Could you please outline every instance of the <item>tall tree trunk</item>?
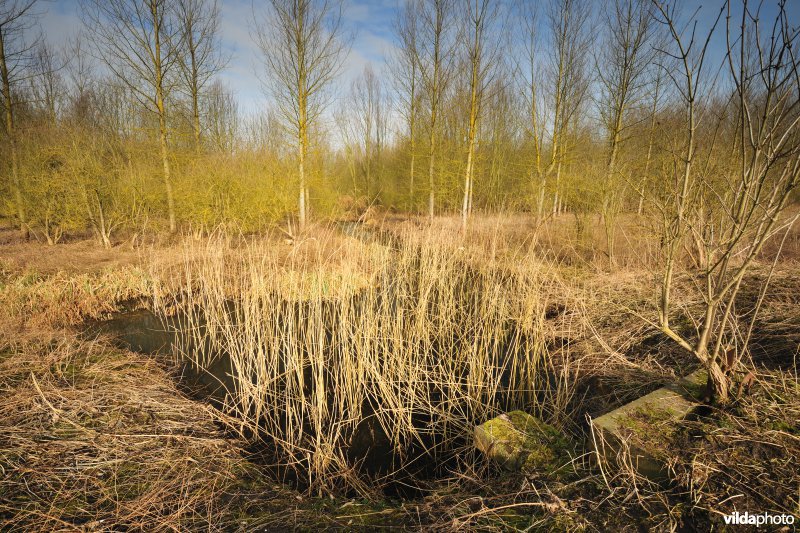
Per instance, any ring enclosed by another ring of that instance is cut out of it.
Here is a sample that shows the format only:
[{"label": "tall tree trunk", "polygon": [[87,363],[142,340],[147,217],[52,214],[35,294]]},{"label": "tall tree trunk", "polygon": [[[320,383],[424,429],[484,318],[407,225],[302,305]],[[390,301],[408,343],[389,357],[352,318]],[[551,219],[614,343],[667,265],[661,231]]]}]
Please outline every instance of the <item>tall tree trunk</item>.
[{"label": "tall tree trunk", "polygon": [[539,195],[537,205],[537,216],[536,218],[537,226],[541,223],[544,213],[544,204],[546,189],[546,175],[542,175],[541,179],[541,183],[539,191]]},{"label": "tall tree trunk", "polygon": [[411,77],[409,113],[410,157],[409,182],[409,210],[415,212],[415,171],[416,149],[416,86],[416,62],[412,62],[412,72]]},{"label": "tall tree trunk", "polygon": [[411,154],[409,174],[410,183],[409,196],[409,210],[414,213],[415,201],[414,203],[415,187],[414,179],[415,169],[415,144],[412,133],[411,144],[410,142]]},{"label": "tall tree trunk", "polygon": [[365,190],[367,199],[371,202],[371,192],[372,170],[372,155],[371,128],[368,128],[365,140],[364,168],[365,172]]},{"label": "tall tree trunk", "polygon": [[560,156],[556,165],[555,181],[555,185],[553,202],[553,207],[552,212],[554,216],[560,214],[561,210],[561,200],[559,192],[561,171],[561,159]]},{"label": "tall tree trunk", "polygon": [[607,164],[606,184],[604,188],[602,206],[602,215],[608,254],[609,264],[613,266],[615,264],[614,251],[614,233],[615,213],[612,212],[614,208],[613,204],[614,200],[613,195],[617,193],[613,180],[616,167],[616,162],[619,149],[620,133],[622,128],[622,124],[621,120],[622,116],[620,112],[614,125],[614,130],[612,131],[610,147]]},{"label": "tall tree trunk", "polygon": [[474,144],[471,139],[469,142],[465,175],[464,194],[462,204],[462,229],[466,231],[471,205],[472,178],[473,170],[473,160]]},{"label": "tall tree trunk", "polygon": [[188,44],[191,56],[191,83],[193,122],[193,129],[195,145],[196,150],[199,151],[201,144],[201,132],[199,112],[199,98],[198,75],[198,69],[193,32],[188,32],[189,42]]},{"label": "tall tree trunk", "polygon": [[168,153],[166,122],[163,110],[163,100],[159,107],[160,146],[163,169],[163,176],[167,200],[170,233],[175,233],[177,229],[173,191],[171,181],[171,172]]},{"label": "tall tree trunk", "polygon": [[441,45],[443,22],[440,5],[437,5],[434,40],[433,45],[433,69],[430,95],[431,103],[429,158],[429,188],[428,211],[429,217],[432,221],[435,213],[434,197],[435,183],[435,162],[436,130],[439,101],[442,80],[440,79],[441,73]]},{"label": "tall tree trunk", "polygon": [[472,66],[471,71],[470,104],[468,131],[467,162],[466,163],[464,193],[462,209],[462,228],[465,232],[471,209],[471,201],[474,159],[476,131],[478,119],[479,96],[478,92],[480,62],[480,39],[479,26],[476,25],[474,40],[475,49],[471,51],[471,57]]},{"label": "tall tree trunk", "polygon": [[156,103],[159,120],[159,135],[160,147],[163,170],[163,177],[167,199],[170,233],[175,233],[177,229],[173,191],[171,181],[171,175],[168,150],[166,115],[164,100],[162,52],[160,38],[161,27],[157,3],[151,2],[151,13],[153,20],[154,32],[154,52],[156,91]]},{"label": "tall tree trunk", "polygon": [[19,163],[16,139],[16,133],[14,125],[13,104],[10,83],[10,73],[8,69],[2,32],[0,30],[0,76],[2,79],[2,86],[5,112],[5,125],[10,147],[11,171],[13,194],[22,237],[27,240],[29,236],[29,231],[23,199],[20,176],[19,175]]},{"label": "tall tree trunk", "polygon": [[654,100],[654,104],[651,113],[651,123],[649,131],[648,146],[644,171],[639,192],[639,198],[637,210],[638,215],[642,215],[644,200],[644,188],[648,175],[652,157],[652,153],[654,142],[654,137],[656,122],[656,115],[658,98],[659,80],[657,78],[656,93]]},{"label": "tall tree trunk", "polygon": [[435,206],[434,205],[434,196],[435,180],[434,176],[435,168],[435,135],[434,131],[435,119],[435,114],[432,119],[430,140],[429,161],[429,187],[428,210],[429,219],[433,219]]},{"label": "tall tree trunk", "polygon": [[299,190],[299,227],[302,232],[305,229],[307,221],[307,208],[306,189],[307,187],[305,169],[305,165],[307,145],[307,137],[305,124],[299,128],[298,141],[298,158]]}]

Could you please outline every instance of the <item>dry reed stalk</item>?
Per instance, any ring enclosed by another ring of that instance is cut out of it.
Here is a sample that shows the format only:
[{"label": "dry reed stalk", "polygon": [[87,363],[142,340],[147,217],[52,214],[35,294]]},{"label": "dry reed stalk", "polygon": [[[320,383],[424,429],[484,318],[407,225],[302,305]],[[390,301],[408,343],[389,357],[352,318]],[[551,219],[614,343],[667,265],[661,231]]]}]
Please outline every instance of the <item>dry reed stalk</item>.
[{"label": "dry reed stalk", "polygon": [[229,357],[234,376],[230,407],[274,444],[279,462],[293,466],[310,486],[361,486],[353,480],[353,458],[347,449],[366,432],[380,435],[395,463],[389,468],[403,468],[422,450],[436,460],[467,451],[473,426],[507,409],[520,408],[542,413],[542,391],[549,383],[541,371],[548,359],[543,330],[548,293],[558,282],[548,265],[528,257],[479,259],[448,231],[432,230],[405,232],[397,241],[397,249],[329,236],[298,244],[287,254],[262,241],[242,242],[220,233],[199,249],[187,240],[181,294],[157,298],[161,312],[179,305],[183,318],[178,322],[183,354],[205,368],[217,357]]}]

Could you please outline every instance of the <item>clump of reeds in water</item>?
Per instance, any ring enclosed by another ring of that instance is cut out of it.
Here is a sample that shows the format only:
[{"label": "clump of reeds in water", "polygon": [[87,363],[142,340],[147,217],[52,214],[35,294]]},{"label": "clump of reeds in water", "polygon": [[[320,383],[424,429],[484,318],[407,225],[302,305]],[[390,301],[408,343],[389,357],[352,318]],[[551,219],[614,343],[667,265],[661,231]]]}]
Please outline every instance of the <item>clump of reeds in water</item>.
[{"label": "clump of reeds in water", "polygon": [[368,427],[370,434],[381,433],[394,472],[418,458],[419,450],[436,461],[450,457],[469,446],[474,425],[513,407],[536,412],[544,377],[540,371],[547,358],[543,332],[545,294],[553,281],[549,269],[525,256],[499,260],[462,247],[458,237],[444,232],[413,230],[398,236],[391,247],[366,243],[329,232],[288,247],[271,241],[245,241],[218,234],[202,245],[188,241],[180,292],[155,299],[161,310],[178,307],[183,316],[179,326],[182,351],[200,367],[209,367],[217,357],[229,357],[234,376],[230,407],[274,447],[277,462],[292,466],[309,485],[361,487],[364,477],[357,475],[359,460],[352,455],[353,440]]}]

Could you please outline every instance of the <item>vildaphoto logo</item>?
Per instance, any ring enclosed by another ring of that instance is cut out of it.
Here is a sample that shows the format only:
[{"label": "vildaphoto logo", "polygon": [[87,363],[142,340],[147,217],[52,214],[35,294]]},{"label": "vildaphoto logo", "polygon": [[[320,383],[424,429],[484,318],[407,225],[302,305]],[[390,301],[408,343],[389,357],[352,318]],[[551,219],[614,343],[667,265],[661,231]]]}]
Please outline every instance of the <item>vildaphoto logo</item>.
[{"label": "vildaphoto logo", "polygon": [[793,525],[795,522],[795,517],[790,514],[774,514],[766,513],[752,514],[748,512],[741,513],[737,511],[723,517],[726,525],[754,525],[758,527],[765,525]]}]

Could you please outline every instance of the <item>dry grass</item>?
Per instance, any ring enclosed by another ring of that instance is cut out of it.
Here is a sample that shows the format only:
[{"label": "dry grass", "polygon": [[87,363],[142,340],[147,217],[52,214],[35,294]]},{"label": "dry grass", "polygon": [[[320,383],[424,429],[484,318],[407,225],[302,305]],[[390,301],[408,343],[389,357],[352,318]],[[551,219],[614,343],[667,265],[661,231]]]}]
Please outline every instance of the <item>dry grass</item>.
[{"label": "dry grass", "polygon": [[[617,457],[605,457],[600,465],[590,447],[562,473],[540,472],[513,475],[479,463],[440,486],[416,507],[426,521],[426,531],[656,531],[660,532],[725,530],[722,516],[734,512],[793,514],[796,518],[800,509],[798,493],[800,477],[794,464],[800,449],[800,435],[797,424],[800,406],[800,384],[796,372],[760,371],[751,394],[743,397],[728,411],[718,411],[668,427],[660,422],[651,423],[645,416],[635,422],[641,426],[635,433],[658,447],[668,466],[667,479],[658,484],[638,474],[632,465],[629,449],[623,447]],[[642,447],[643,443],[631,440],[628,444]]]},{"label": "dry grass", "polygon": [[[354,240],[331,228],[315,228],[289,244],[281,237],[220,234],[136,253],[149,267],[121,264],[110,269],[64,272],[4,258],[0,302],[7,311],[0,320],[0,394],[0,445],[0,519],[20,530],[129,529],[373,528],[386,522],[403,527],[448,530],[707,528],[720,522],[719,512],[797,509],[798,478],[790,459],[798,455],[798,390],[795,359],[798,327],[796,265],[792,256],[778,264],[753,331],[750,354],[759,379],[753,395],[707,419],[689,422],[663,438],[665,453],[673,460],[670,486],[655,486],[619,465],[600,472],[588,454],[578,457],[567,475],[510,476],[487,464],[469,448],[472,426],[504,410],[522,407],[581,439],[585,432],[585,414],[599,415],[689,371],[694,362],[641,318],[654,316],[654,276],[647,231],[632,219],[619,222],[632,235],[630,249],[618,250],[616,269],[606,264],[599,235],[579,240],[571,218],[559,218],[535,232],[529,218],[478,217],[464,236],[454,220],[438,219],[429,228],[417,221],[392,221],[384,226],[394,237],[372,228]],[[148,304],[151,296],[161,313],[184,331],[182,349],[203,366],[225,353],[240,379],[232,384],[230,407],[259,438],[262,456],[294,473],[314,494],[340,495],[334,499],[302,496],[280,487],[242,458],[245,441],[222,433],[215,421],[229,418],[182,395],[159,362],[111,348],[106,341],[81,342],[69,331],[87,319],[106,316],[130,298]],[[438,466],[425,496],[398,506],[374,503],[384,482],[427,461],[430,456]],[[748,278],[736,306],[743,332],[770,267],[763,263]],[[689,318],[701,303],[688,298],[693,278],[687,269],[675,289],[680,313]],[[691,335],[692,320],[675,316],[675,323]],[[374,502],[342,500],[354,490]]]},{"label": "dry grass", "polygon": [[592,524],[604,524],[611,529],[666,531],[685,530],[712,530],[722,527],[724,515],[739,512],[798,515],[800,479],[795,462],[800,450],[800,433],[797,422],[800,417],[800,382],[795,372],[761,370],[756,373],[756,381],[751,394],[740,397],[729,409],[691,418],[670,427],[644,416],[629,423],[640,426],[626,444],[641,449],[657,449],[661,460],[668,468],[667,479],[658,485],[638,474],[632,465],[629,449],[623,447],[617,457],[604,459],[599,466],[602,476],[594,464],[586,470],[585,479],[594,481],[595,489],[582,492],[577,498],[590,501],[585,517]]},{"label": "dry grass", "polygon": [[178,531],[218,523],[226,505],[224,495],[231,490],[246,468],[239,449],[218,430],[213,414],[179,394],[173,381],[152,359],[119,352],[95,341],[86,343],[67,336],[54,344],[4,345],[0,365],[0,385],[4,399],[0,408],[0,495],[0,527],[28,531],[128,529],[144,531],[165,530]]},{"label": "dry grass", "polygon": [[752,394],[742,397],[733,408],[693,423],[687,422],[668,447],[676,456],[675,475],[681,486],[689,490],[693,503],[699,511],[713,514],[759,510],[764,512],[798,514],[800,510],[800,473],[795,462],[800,454],[800,382],[796,373],[764,370],[756,373],[757,386]]},{"label": "dry grass", "polygon": [[[646,393],[688,371],[697,363],[640,317],[655,316],[653,290],[656,280],[643,259],[638,268],[608,270],[558,266],[542,257],[539,243],[500,219],[486,219],[462,236],[450,221],[438,220],[429,228],[408,223],[394,224],[390,248],[367,238],[366,243],[318,228],[311,237],[287,247],[259,240],[244,240],[220,234],[206,242],[186,241],[182,272],[154,273],[169,289],[157,285],[157,302],[163,315],[180,314],[184,353],[201,367],[211,367],[220,354],[231,359],[230,407],[263,438],[274,445],[274,461],[293,470],[312,488],[350,487],[366,493],[368,488],[352,454],[366,431],[397,471],[423,454],[441,463],[469,451],[472,426],[505,410],[522,407],[575,434],[582,434],[586,413],[595,416]],[[680,310],[690,316],[699,302],[683,301]],[[675,323],[690,330],[692,322],[677,317]],[[689,287],[693,280],[687,275],[681,283]]]},{"label": "dry grass", "polygon": [[128,244],[108,249],[101,247],[96,240],[81,239],[69,240],[54,246],[50,246],[32,241],[26,242],[21,240],[18,229],[0,228],[0,244],[3,250],[3,257],[0,263],[5,269],[19,272],[34,271],[44,274],[51,274],[56,272],[81,273],[99,272],[104,269],[118,269],[139,264],[140,260],[139,250]]},{"label": "dry grass", "polygon": [[70,274],[63,272],[44,275],[34,271],[27,271],[0,281],[0,304],[5,312],[0,321],[7,328],[51,329],[77,324],[86,319],[97,319],[117,310],[120,303],[150,296],[152,290],[148,273],[139,267],[127,267],[119,270],[104,270],[98,273]]},{"label": "dry grass", "polygon": [[[531,247],[537,257],[543,258],[562,266],[576,266],[589,271],[609,269],[607,248],[602,221],[597,215],[586,216],[580,219],[571,214],[550,216],[537,225],[532,216],[520,214],[494,214],[474,217],[463,240],[468,245],[490,245],[484,251],[488,254]],[[614,228],[616,269],[639,269],[653,266],[659,251],[658,240],[648,219],[634,214],[619,216]],[[452,217],[440,217],[433,220],[433,226],[455,233],[459,230],[459,219]]]}]

